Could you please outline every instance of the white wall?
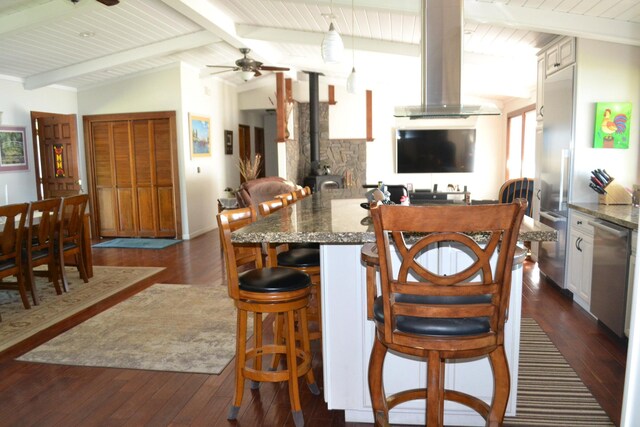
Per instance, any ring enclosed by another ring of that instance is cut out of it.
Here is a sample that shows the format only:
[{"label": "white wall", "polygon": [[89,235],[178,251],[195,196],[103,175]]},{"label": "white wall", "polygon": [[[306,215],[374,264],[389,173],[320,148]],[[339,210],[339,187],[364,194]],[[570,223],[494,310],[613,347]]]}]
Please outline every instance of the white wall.
[{"label": "white wall", "polygon": [[[238,103],[236,90],[218,79],[201,80],[198,70],[184,64],[177,63],[169,67],[109,84],[81,91],[78,95],[78,107],[81,115],[159,111],[175,111],[178,153],[178,165],[180,180],[181,208],[183,239],[192,238],[216,227],[217,198],[225,196],[223,189],[227,186],[238,186],[239,180],[232,173],[237,156]],[[211,117],[211,139],[212,157],[190,158],[188,113]],[[224,155],[224,129],[234,131],[234,156]]]},{"label": "white wall", "polygon": [[[1,121],[1,126],[16,126],[25,128],[25,143],[27,148],[28,164],[29,169],[24,171],[0,172],[0,204],[27,202],[37,199],[33,145],[33,139],[31,128],[30,111],[48,112],[60,114],[77,114],[77,99],[75,89],[69,89],[54,87],[50,87],[34,90],[24,90],[21,80],[0,77],[0,112],[2,112]],[[5,197],[5,188],[8,193],[8,201]]]},{"label": "white wall", "polygon": [[[597,168],[606,169],[622,186],[630,188],[632,184],[640,182],[639,152],[640,100],[640,48],[631,46],[585,39],[577,39],[577,52],[575,131],[575,144],[573,186],[573,202],[597,202],[597,194],[588,187],[590,171]],[[595,107],[597,102],[632,102],[632,114],[629,122],[630,130],[630,141],[628,149],[593,149],[593,143],[595,120]]]}]

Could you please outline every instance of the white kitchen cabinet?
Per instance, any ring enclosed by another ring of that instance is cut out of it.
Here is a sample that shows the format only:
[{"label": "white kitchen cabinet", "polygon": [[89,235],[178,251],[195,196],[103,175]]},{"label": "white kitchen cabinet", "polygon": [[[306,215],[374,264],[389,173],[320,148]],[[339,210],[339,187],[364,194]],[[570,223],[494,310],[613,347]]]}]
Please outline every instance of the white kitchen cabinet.
[{"label": "white kitchen cabinet", "polygon": [[574,63],[576,58],[575,47],[575,38],[571,37],[567,37],[561,39],[549,47],[545,52],[544,59],[545,57],[545,65],[546,75],[548,76]]},{"label": "white kitchen cabinet", "polygon": [[592,272],[594,237],[594,232],[593,227],[588,223],[595,218],[573,210],[570,211],[569,239],[567,261],[567,287],[573,294],[574,301],[583,308],[589,312],[590,307]]},{"label": "white kitchen cabinet", "polygon": [[628,338],[629,334],[630,324],[631,306],[634,289],[634,277],[636,258],[637,231],[634,230],[632,233],[631,244],[631,253],[629,261],[628,273],[627,294],[626,312],[625,321],[625,334]]},{"label": "white kitchen cabinet", "polygon": [[545,64],[545,55],[539,55],[537,65],[537,78],[536,101],[536,117],[537,121],[543,120],[544,112],[544,81],[546,73]]}]

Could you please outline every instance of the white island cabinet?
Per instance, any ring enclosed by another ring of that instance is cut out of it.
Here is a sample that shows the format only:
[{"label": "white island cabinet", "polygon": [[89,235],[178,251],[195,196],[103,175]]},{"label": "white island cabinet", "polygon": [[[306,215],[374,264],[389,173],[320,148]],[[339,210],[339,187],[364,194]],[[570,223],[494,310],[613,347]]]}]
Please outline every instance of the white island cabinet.
[{"label": "white island cabinet", "polygon": [[[365,270],[360,261],[362,243],[375,242],[375,236],[368,212],[359,206],[366,200],[362,189],[329,190],[314,194],[232,233],[233,243],[319,243],[321,254],[321,287],[322,297],[324,395],[330,409],[345,409],[346,421],[373,421],[367,382],[368,362],[374,336],[374,324],[366,319],[366,287]],[[511,369],[511,396],[507,414],[515,415],[518,374],[518,357],[522,288],[522,266],[516,262],[512,277],[511,302],[505,337],[507,355]],[[464,391],[489,401],[492,394],[492,375],[486,357],[470,361],[459,361],[449,367],[446,373],[446,387]],[[426,373],[424,363],[388,354],[385,363],[385,382],[387,393],[425,385]],[[440,272],[445,273],[458,263],[468,262],[466,256],[449,246],[443,246],[427,252],[425,263]],[[558,239],[556,231],[525,216],[519,234],[519,241],[550,241]],[[409,402],[391,411],[391,423],[424,424],[424,409],[422,405]],[[446,404],[445,419],[446,424],[465,425],[482,424],[482,419],[468,408]]]}]

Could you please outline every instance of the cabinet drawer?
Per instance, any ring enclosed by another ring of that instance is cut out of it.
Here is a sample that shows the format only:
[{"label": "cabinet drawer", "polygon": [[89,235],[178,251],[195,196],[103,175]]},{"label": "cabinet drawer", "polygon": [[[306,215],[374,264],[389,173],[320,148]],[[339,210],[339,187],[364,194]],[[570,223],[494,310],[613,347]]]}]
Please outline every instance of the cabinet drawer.
[{"label": "cabinet drawer", "polygon": [[593,226],[589,225],[589,221],[593,221],[595,219],[593,216],[589,215],[573,210],[571,210],[570,221],[570,227],[573,229],[580,231],[580,232],[592,237],[594,236],[594,231]]}]

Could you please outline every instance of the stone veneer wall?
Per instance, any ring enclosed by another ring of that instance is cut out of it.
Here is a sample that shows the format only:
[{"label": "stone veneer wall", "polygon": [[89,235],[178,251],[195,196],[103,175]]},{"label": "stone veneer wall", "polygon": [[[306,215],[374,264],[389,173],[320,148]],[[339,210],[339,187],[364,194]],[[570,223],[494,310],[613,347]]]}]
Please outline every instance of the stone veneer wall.
[{"label": "stone veneer wall", "polygon": [[[320,142],[320,164],[329,166],[332,174],[345,176],[346,171],[351,171],[352,187],[359,187],[366,182],[366,139],[329,139],[329,104],[321,101],[319,110],[320,116],[319,124]],[[296,159],[297,163],[296,174],[299,179],[294,182],[301,183],[304,177],[310,175],[310,132],[309,103],[296,103],[297,107],[293,110],[297,115],[296,127],[294,135],[298,142],[294,145],[300,150]],[[290,151],[288,146],[287,151],[288,159]],[[288,162],[288,167],[294,165]]]}]

